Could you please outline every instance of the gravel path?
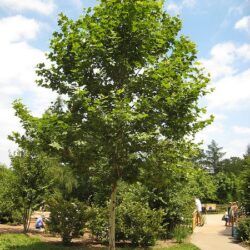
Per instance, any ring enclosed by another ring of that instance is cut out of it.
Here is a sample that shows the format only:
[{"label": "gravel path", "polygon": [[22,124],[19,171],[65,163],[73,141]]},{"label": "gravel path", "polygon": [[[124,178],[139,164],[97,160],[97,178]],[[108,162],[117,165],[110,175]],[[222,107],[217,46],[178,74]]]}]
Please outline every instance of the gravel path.
[{"label": "gravel path", "polygon": [[247,249],[234,242],[234,240],[231,236],[232,228],[230,227],[225,227],[225,222],[221,220],[222,216],[222,214],[214,214],[210,215],[206,215],[206,224],[202,227],[196,227],[190,241],[202,250],[245,250]]}]

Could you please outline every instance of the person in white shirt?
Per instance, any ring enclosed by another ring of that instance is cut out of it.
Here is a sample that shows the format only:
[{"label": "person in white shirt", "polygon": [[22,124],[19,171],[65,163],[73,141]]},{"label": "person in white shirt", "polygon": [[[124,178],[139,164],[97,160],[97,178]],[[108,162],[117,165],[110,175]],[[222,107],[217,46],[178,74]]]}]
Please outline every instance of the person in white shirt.
[{"label": "person in white shirt", "polygon": [[202,205],[200,199],[195,197],[195,202],[197,214],[197,219],[196,221],[197,225],[201,226],[201,219]]}]

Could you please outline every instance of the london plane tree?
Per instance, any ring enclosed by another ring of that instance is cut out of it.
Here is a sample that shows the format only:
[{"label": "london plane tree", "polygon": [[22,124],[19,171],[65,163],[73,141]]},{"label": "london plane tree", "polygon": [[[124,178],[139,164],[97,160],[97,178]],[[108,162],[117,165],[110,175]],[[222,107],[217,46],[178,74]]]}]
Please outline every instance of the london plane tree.
[{"label": "london plane tree", "polygon": [[[67,97],[58,115],[51,115],[54,124],[49,128],[49,112],[41,118],[39,128],[42,132],[42,122],[47,119],[45,132],[40,133],[41,137],[52,131],[53,136],[47,137],[47,143],[61,155],[61,161],[65,160],[65,164],[70,162],[79,167],[78,176],[87,171],[90,175],[101,175],[103,183],[110,186],[110,209],[109,244],[110,249],[115,249],[115,211],[117,186],[120,180],[132,182],[137,180],[142,170],[149,166],[148,161],[152,157],[153,149],[163,147],[165,151],[174,149],[178,143],[185,145],[194,135],[198,131],[208,124],[212,119],[202,120],[201,114],[205,112],[204,108],[198,105],[199,99],[210,91],[207,86],[209,79],[197,61],[197,52],[195,44],[186,37],[180,34],[182,25],[179,17],[172,17],[163,10],[164,2],[159,0],[101,0],[97,6],[92,9],[85,10],[77,20],[73,20],[60,13],[58,22],[59,30],[54,33],[50,43],[50,52],[46,55],[51,64],[47,65],[42,63],[38,65],[37,73],[39,77],[38,85],[49,88],[61,95]],[[18,116],[23,120],[30,116],[23,114],[27,111],[22,104],[15,102],[15,108]]]}]

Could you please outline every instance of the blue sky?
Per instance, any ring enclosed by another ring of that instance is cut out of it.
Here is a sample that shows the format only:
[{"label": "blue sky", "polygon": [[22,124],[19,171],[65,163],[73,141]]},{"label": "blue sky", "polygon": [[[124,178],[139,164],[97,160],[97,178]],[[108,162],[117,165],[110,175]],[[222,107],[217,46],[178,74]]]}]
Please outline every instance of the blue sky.
[{"label": "blue sky", "polygon": [[[211,74],[211,86],[215,87],[215,91],[200,102],[207,106],[208,114],[215,114],[215,122],[197,135],[196,141],[204,140],[204,146],[214,138],[227,153],[227,157],[234,156],[242,156],[250,142],[250,36],[250,0],[173,0],[165,2],[165,8],[171,15],[179,15],[183,22],[182,33],[188,36],[197,44],[198,51],[198,58]],[[0,162],[9,165],[9,151],[15,150],[16,146],[6,138],[13,131],[22,131],[19,123],[14,114],[11,104],[15,98],[22,98],[25,103],[35,115],[40,115],[43,111],[56,96],[50,91],[36,86],[35,64],[45,60],[44,54],[48,49],[49,39],[53,31],[57,29],[57,14],[63,12],[72,18],[79,16],[83,7],[92,7],[96,4],[96,0],[0,0],[0,32],[1,36],[0,43],[0,95],[1,99],[0,106]]]}]

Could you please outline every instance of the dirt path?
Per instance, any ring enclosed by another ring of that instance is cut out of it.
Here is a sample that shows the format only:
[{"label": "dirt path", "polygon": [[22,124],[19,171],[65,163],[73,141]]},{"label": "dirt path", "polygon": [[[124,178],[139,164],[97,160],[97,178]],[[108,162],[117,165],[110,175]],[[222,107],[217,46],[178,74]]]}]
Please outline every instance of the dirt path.
[{"label": "dirt path", "polygon": [[215,214],[211,215],[206,215],[206,224],[202,227],[196,227],[190,241],[202,250],[245,250],[247,249],[234,242],[234,240],[231,236],[232,228],[230,227],[225,227],[225,222],[221,220],[222,216],[221,214]]}]

